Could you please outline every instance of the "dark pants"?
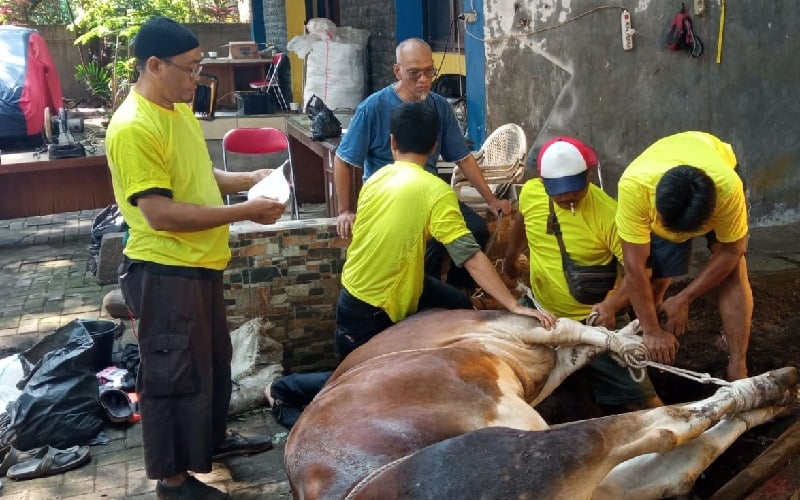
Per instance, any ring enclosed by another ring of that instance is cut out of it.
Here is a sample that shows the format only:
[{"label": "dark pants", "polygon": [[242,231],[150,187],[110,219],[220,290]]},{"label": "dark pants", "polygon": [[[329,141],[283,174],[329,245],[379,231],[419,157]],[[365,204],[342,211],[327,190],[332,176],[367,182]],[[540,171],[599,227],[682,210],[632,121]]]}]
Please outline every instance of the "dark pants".
[{"label": "dark pants", "polygon": [[141,361],[137,383],[146,474],[149,479],[161,479],[186,471],[205,473],[211,471],[213,449],[225,439],[227,416],[231,393],[231,368],[232,346],[227,326],[221,272],[216,271],[127,261],[122,265],[120,282],[125,302],[139,319],[138,336]]},{"label": "dark pants", "polygon": [[[483,251],[489,241],[490,235],[487,223],[483,218],[463,202],[459,201],[459,206],[467,227],[475,238]],[[432,238],[427,242],[425,260],[425,274],[441,280],[443,265],[447,256],[446,246]],[[474,281],[465,268],[451,265],[447,275],[446,281],[456,287],[463,288],[471,288],[475,286]]]},{"label": "dark pants", "polygon": [[[341,359],[379,333],[394,324],[389,316],[381,309],[366,303],[355,297],[342,287],[337,303],[337,327],[335,333],[335,348]],[[291,374],[276,380],[270,387],[270,394],[275,400],[272,412],[278,422],[288,428],[293,426],[305,406],[310,403],[327,381],[332,372],[318,372],[314,373]],[[462,291],[429,276],[425,276],[423,290],[418,305],[419,310],[434,308],[457,309],[471,309],[472,305],[470,298]]]}]

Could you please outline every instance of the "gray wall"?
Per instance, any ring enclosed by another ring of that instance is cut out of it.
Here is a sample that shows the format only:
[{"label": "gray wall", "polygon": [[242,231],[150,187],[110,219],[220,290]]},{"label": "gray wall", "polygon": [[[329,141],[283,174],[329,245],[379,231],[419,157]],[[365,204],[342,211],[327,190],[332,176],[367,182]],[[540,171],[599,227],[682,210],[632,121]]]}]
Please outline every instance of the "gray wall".
[{"label": "gray wall", "polygon": [[[75,66],[81,63],[78,47],[74,45],[75,34],[62,25],[49,25],[45,26],[34,26],[44,38],[55,62],[61,83],[64,97],[68,99],[78,99],[88,97],[88,93],[83,84],[75,80]],[[220,47],[231,41],[244,41],[250,39],[249,24],[244,24],[186,24],[199,38],[203,51],[217,51],[221,57],[228,56],[227,48]],[[89,57],[84,47],[84,57]]]},{"label": "gray wall", "polygon": [[368,66],[367,70],[368,80],[367,95],[395,81],[393,74],[392,67],[395,60],[396,30],[394,2],[385,0],[340,0],[340,25],[364,29],[370,31],[370,37],[368,43]]},{"label": "gray wall", "polygon": [[633,51],[622,51],[619,8],[600,9],[554,29],[533,33],[596,8],[598,3],[590,0],[516,0],[485,0],[485,26],[487,131],[511,121],[522,125],[534,148],[555,134],[575,134],[597,149],[613,193],[622,168],[655,139],[683,130],[696,129],[712,132],[733,145],[748,186],[752,220],[757,226],[800,220],[800,136],[797,122],[800,117],[800,42],[797,36],[800,11],[792,0],[727,2],[721,65],[715,63],[720,9],[720,0],[707,0],[703,16],[692,15],[695,31],[705,43],[705,53],[699,58],[687,58],[687,53],[670,51],[664,45],[665,30],[681,2],[625,0],[619,3],[630,10],[635,31]]}]

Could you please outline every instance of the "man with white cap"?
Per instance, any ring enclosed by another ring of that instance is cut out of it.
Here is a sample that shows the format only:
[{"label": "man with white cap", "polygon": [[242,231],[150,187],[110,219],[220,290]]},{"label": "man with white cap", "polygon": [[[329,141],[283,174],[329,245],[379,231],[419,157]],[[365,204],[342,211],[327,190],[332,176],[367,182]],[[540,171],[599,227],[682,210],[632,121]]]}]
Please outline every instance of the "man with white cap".
[{"label": "man with white cap", "polygon": [[[541,147],[538,157],[539,177],[526,182],[520,193],[519,208],[504,262],[504,272],[513,279],[520,275],[519,257],[527,241],[529,252],[530,276],[533,304],[558,316],[583,321],[592,316],[594,324],[615,329],[618,315],[628,303],[625,280],[619,279],[617,262],[623,260],[622,248],[614,223],[616,202],[601,189],[588,181],[589,169],[597,167],[599,162],[593,149],[573,137],[555,137]],[[592,387],[597,403],[607,408],[631,410],[662,405],[647,377],[640,384],[633,381],[626,370],[605,354],[589,365]],[[565,268],[574,265],[605,269],[609,279],[594,293],[587,293],[569,282]]]},{"label": "man with white cap", "polygon": [[189,475],[188,471],[210,473],[213,459],[234,454],[264,451],[272,446],[270,437],[250,438],[226,431],[231,390],[231,367],[232,348],[226,318],[221,276],[231,256],[228,244],[228,223],[247,219],[270,225],[282,215],[286,205],[263,197],[235,205],[223,206],[222,196],[250,188],[268,173],[264,170],[251,173],[234,173],[213,169],[202,131],[189,105],[198,80],[201,57],[199,42],[192,32],[169,18],[153,17],[142,25],[133,45],[141,76],[110,122],[106,143],[115,197],[130,230],[119,282],[127,305],[139,319],[138,335],[141,363],[137,379],[142,428],[145,470],[148,478],[157,479],[156,494],[157,499],[221,499],[229,496]]}]

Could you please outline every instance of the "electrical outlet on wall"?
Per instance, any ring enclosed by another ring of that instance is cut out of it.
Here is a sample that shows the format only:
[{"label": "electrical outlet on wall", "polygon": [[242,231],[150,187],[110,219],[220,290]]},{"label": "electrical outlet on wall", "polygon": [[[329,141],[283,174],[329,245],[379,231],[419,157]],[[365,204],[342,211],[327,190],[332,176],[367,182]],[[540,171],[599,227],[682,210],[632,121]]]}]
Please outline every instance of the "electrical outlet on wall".
[{"label": "electrical outlet on wall", "polygon": [[694,14],[699,16],[703,15],[705,8],[705,1],[703,0],[694,0]]},{"label": "electrical outlet on wall", "polygon": [[463,12],[464,21],[467,23],[472,23],[477,22],[477,13],[478,12],[474,11]]},{"label": "electrical outlet on wall", "polygon": [[633,46],[633,35],[636,31],[632,28],[630,15],[629,10],[623,9],[621,15],[621,30],[622,44],[623,50],[632,50]]}]

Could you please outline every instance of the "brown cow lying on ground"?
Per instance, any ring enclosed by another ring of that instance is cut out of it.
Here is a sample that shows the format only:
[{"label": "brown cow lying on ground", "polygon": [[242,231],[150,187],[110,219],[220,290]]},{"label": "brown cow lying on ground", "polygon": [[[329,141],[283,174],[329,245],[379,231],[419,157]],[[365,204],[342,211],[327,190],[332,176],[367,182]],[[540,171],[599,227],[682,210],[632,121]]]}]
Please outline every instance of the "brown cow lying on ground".
[{"label": "brown cow lying on ground", "polygon": [[572,423],[551,429],[532,407],[552,392],[567,376],[607,349],[617,353],[642,341],[631,332],[637,325],[614,333],[562,319],[551,332],[541,327],[535,319],[498,311],[459,311],[433,311],[416,315],[384,331],[346,358],[314,401],[309,405],[291,432],[285,449],[285,465],[295,498],[593,498],[658,498],[688,492],[699,473],[747,428],[770,420],[797,396],[797,374],[793,367],[739,381],[718,390],[714,396],[697,402]]}]

